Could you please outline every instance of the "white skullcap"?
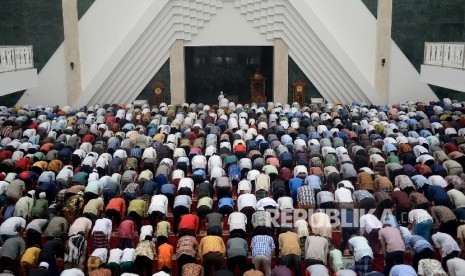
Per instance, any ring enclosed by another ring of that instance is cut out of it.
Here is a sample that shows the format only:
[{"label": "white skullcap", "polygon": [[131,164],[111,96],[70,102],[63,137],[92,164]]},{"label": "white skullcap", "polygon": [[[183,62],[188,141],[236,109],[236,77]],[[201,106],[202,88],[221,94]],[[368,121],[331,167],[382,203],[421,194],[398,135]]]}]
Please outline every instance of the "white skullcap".
[{"label": "white skullcap", "polygon": [[39,198],[41,199],[45,199],[46,197],[46,193],[45,192],[41,192],[40,194],[39,192]]}]

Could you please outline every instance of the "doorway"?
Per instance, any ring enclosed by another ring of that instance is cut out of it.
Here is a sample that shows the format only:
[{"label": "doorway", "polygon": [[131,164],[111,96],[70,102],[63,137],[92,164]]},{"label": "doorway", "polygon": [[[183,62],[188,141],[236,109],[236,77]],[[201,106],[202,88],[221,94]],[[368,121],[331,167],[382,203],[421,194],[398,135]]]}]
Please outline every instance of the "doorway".
[{"label": "doorway", "polygon": [[251,102],[250,86],[251,82],[251,78],[256,72],[260,72],[266,79],[266,89],[265,94],[268,101],[272,101],[273,89],[273,47],[269,46],[210,46],[206,47],[185,47],[186,89],[186,98],[187,102],[192,103],[219,104],[217,99],[221,90],[230,100],[240,103],[247,103]]}]

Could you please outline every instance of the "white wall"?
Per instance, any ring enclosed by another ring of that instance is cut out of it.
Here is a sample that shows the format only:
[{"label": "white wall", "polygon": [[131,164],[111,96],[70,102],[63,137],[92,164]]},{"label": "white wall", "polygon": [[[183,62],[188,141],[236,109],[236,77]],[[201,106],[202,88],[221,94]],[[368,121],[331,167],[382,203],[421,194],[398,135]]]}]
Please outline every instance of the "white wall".
[{"label": "white wall", "polygon": [[198,34],[192,36],[192,40],[185,43],[185,46],[255,46],[273,46],[273,40],[267,40],[265,35],[260,33],[248,22],[244,18],[234,6],[234,1],[223,1],[222,7],[218,9],[216,15],[212,16],[208,24],[204,26]]},{"label": "white wall", "polygon": [[465,92],[465,70],[456,69],[450,68],[446,68],[438,66],[422,65],[421,68],[421,75],[420,79],[421,81],[429,84],[463,92]]},{"label": "white wall", "polygon": [[25,105],[23,104],[40,105],[48,103],[54,105],[66,105],[67,101],[65,68],[64,49],[63,45],[60,45],[59,47],[41,70],[38,76],[38,86],[26,90],[25,92],[19,100],[18,104]]},{"label": "white wall", "polygon": [[6,72],[0,73],[0,96],[6,95],[15,92],[37,86],[38,82],[37,71],[36,67],[31,69],[26,69]]},{"label": "white wall", "polygon": [[[339,60],[344,67],[354,79],[358,79],[360,84],[365,81],[361,80],[359,74],[360,72],[367,83],[374,87],[374,76],[375,62],[376,38],[376,19],[369,11],[361,0],[305,0],[303,1],[311,7],[313,13],[327,30],[326,34],[319,33],[320,38],[327,39],[326,45],[333,48],[332,51],[335,55],[338,55],[337,45],[343,50],[346,54],[339,56]],[[393,42],[391,54],[391,66],[390,71],[389,102],[394,103],[403,101],[414,100],[422,101],[437,100],[437,98],[431,89],[419,80],[419,74],[397,45]],[[335,41],[337,46],[330,42],[331,38]],[[350,59],[351,63],[347,63],[346,56]],[[365,87],[366,94],[369,90]]]},{"label": "white wall", "polygon": [[334,38],[337,44],[341,46],[348,55],[349,58],[355,63],[362,74],[366,77],[370,84],[374,86],[374,66],[376,38],[376,20],[365,6],[361,0],[304,0],[312,9],[314,13]]},{"label": "white wall", "polygon": [[[154,3],[158,3],[158,11],[164,6],[167,0],[139,0],[135,1],[119,0],[100,0],[94,2],[79,22],[82,81],[82,93],[76,105],[86,105],[86,99],[92,96],[131,47],[144,28],[135,28],[139,24],[149,25],[151,18],[143,15],[148,11],[156,9]],[[39,74],[39,87],[28,89],[18,103],[23,104],[43,104],[46,98],[48,104],[67,105],[65,67],[63,45],[61,45],[46,64]]]}]

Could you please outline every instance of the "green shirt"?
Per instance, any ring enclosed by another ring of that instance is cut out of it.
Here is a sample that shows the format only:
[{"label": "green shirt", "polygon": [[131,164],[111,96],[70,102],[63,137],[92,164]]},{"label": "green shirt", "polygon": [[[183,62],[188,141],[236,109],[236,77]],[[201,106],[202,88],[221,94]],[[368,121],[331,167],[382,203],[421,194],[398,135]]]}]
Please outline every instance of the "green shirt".
[{"label": "green shirt", "polygon": [[41,217],[44,215],[45,211],[48,207],[48,201],[45,199],[39,199],[35,201],[35,204],[33,208],[32,209],[31,213],[33,217]]},{"label": "green shirt", "polygon": [[146,210],[146,203],[144,200],[140,199],[135,199],[131,201],[127,210],[128,215],[131,211],[135,212],[142,217],[144,214]]}]

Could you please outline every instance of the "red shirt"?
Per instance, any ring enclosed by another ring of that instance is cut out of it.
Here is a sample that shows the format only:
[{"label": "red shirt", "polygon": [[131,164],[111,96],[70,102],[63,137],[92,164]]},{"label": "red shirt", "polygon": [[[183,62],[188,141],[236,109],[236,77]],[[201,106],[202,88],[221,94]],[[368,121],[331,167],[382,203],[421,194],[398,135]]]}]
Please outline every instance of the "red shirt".
[{"label": "red shirt", "polygon": [[12,152],[8,150],[4,150],[6,151],[1,151],[0,154],[0,160],[3,160],[11,158],[12,154]]},{"label": "red shirt", "polygon": [[124,220],[120,225],[118,231],[118,237],[121,238],[127,238],[132,239],[134,236],[135,229],[134,226],[134,222],[131,220]]},{"label": "red shirt", "polygon": [[199,219],[197,215],[191,214],[186,214],[181,217],[181,220],[179,224],[179,229],[188,229],[196,231],[198,229],[199,225]]},{"label": "red shirt", "polygon": [[45,145],[44,143],[40,149],[42,152],[46,152],[46,153],[50,151],[53,147],[53,143],[45,143]]},{"label": "red shirt", "polygon": [[283,168],[279,171],[280,177],[281,180],[286,181],[290,180],[293,176],[293,172],[288,168],[285,167]]},{"label": "red shirt", "polygon": [[23,170],[27,170],[27,168],[30,164],[30,159],[26,157],[22,157],[24,158],[19,159],[17,162],[15,167],[17,168],[21,168]]},{"label": "red shirt", "polygon": [[112,198],[109,202],[106,208],[106,210],[115,210],[121,213],[121,217],[123,217],[125,215],[126,211],[126,206],[125,202],[123,198]]},{"label": "red shirt", "polygon": [[111,115],[107,115],[106,117],[106,121],[105,121],[107,125],[113,125],[116,121],[116,120],[115,116]]},{"label": "red shirt", "polygon": [[37,123],[31,123],[28,127],[28,129],[33,129],[38,130],[39,127]]},{"label": "red shirt", "polygon": [[236,145],[235,149],[234,147],[235,152],[245,152],[246,150],[246,149],[245,145],[241,144],[237,144],[239,145]]},{"label": "red shirt", "polygon": [[95,139],[93,134],[89,134],[85,135],[82,139],[83,144],[84,142],[88,142],[92,144],[93,144],[93,143]]}]

